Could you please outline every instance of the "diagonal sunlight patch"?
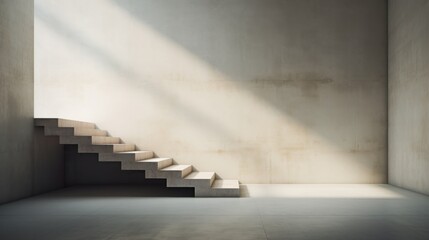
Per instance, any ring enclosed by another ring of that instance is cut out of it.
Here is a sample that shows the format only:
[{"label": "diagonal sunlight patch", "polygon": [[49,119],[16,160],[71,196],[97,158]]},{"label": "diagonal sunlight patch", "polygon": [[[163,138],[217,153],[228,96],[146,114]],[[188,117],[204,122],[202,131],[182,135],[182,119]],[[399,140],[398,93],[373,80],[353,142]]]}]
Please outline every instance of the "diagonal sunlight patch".
[{"label": "diagonal sunlight patch", "polygon": [[[347,126],[334,126],[325,133],[317,132],[313,122],[305,122],[313,109],[293,109],[302,118],[297,118],[253,93],[234,76],[223,71],[137,17],[119,5],[117,1],[65,1],[60,4],[40,0],[35,2],[35,39],[36,45],[35,90],[35,117],[60,117],[91,121],[95,120],[100,128],[108,129],[112,135],[124,137],[123,141],[135,143],[139,146],[156,151],[160,156],[174,156],[177,162],[193,164],[200,171],[215,171],[225,178],[239,178],[241,182],[274,183],[296,181],[321,181],[334,182],[340,179],[348,179],[351,183],[365,177],[370,182],[378,182],[373,177],[375,167],[364,161],[358,161],[366,151],[365,146],[359,147],[356,142],[327,136],[338,128],[347,130]],[[295,87],[281,90],[275,84],[261,87],[261,94],[273,98],[286,95],[291,97],[314,94]],[[331,81],[326,78],[312,80],[313,85]],[[356,154],[350,154],[349,148],[364,149]],[[329,116],[318,116],[320,121],[329,122]],[[308,176],[314,172],[323,172],[318,175]],[[296,79],[291,79],[289,83],[296,84]],[[289,103],[284,103],[289,112]],[[292,74],[291,78],[301,77]],[[265,81],[259,78],[258,84]],[[254,88],[260,85],[250,85]]]},{"label": "diagonal sunlight patch", "polygon": [[361,199],[397,199],[408,198],[407,194],[413,194],[385,184],[245,184],[241,186],[242,197],[253,197],[257,198],[261,197],[266,198],[334,198],[346,199],[348,198]]}]

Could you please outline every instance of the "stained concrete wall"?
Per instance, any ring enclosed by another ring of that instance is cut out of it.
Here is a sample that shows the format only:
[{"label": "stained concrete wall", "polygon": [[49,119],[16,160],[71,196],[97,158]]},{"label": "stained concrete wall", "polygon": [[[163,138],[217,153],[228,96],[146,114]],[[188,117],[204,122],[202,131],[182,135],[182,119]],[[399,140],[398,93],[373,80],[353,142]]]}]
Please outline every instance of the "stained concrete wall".
[{"label": "stained concrete wall", "polygon": [[266,0],[182,0],[147,0],[71,1],[35,0],[35,117],[61,117],[95,122],[102,128],[130,143],[136,143],[139,148],[153,150],[160,156],[171,156],[179,163],[193,164],[199,171],[215,171],[223,178],[239,179],[242,183],[383,183],[387,181],[387,117],[386,103],[387,69],[387,8],[385,0]]},{"label": "stained concrete wall", "polygon": [[43,138],[38,141],[39,131],[34,131],[33,120],[34,103],[33,99],[34,83],[34,59],[33,55],[34,47],[34,26],[33,1],[21,0],[0,0],[0,203],[10,201],[58,188],[64,185],[64,168],[61,149],[58,144],[51,144],[48,139]]},{"label": "stained concrete wall", "polygon": [[389,95],[389,183],[424,193],[429,194],[429,75],[429,0],[423,0],[396,0],[389,2],[389,34]]}]

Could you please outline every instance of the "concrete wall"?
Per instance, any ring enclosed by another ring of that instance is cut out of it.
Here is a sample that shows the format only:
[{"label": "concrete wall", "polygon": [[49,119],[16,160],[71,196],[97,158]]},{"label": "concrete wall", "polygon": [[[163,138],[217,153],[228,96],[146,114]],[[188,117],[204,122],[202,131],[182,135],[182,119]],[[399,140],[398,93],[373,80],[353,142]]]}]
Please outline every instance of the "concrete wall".
[{"label": "concrete wall", "polygon": [[34,83],[34,58],[33,54],[34,48],[34,25],[33,2],[25,0],[0,0],[0,203],[7,202],[64,186],[64,170],[62,158],[63,154],[59,145],[52,142],[47,138],[39,139],[40,134],[39,130],[34,131],[33,120],[34,103],[33,99]]},{"label": "concrete wall", "polygon": [[35,0],[35,117],[61,117],[95,122],[102,128],[130,143],[135,143],[142,149],[154,150],[159,156],[171,156],[179,163],[193,164],[199,171],[216,171],[222,178],[235,178],[244,183],[383,183],[387,181],[387,112],[386,108],[387,64],[387,8],[385,0],[233,0],[164,0],[119,0],[97,1],[75,0],[71,1]]},{"label": "concrete wall", "polygon": [[389,84],[389,183],[424,193],[429,194],[429,67],[429,0],[420,0],[404,1],[406,0],[389,1]]},{"label": "concrete wall", "polygon": [[30,195],[32,191],[32,172],[33,164],[32,160],[33,148],[33,45],[33,2],[24,0],[14,1],[0,0],[0,7],[0,105],[0,199],[0,203]]}]

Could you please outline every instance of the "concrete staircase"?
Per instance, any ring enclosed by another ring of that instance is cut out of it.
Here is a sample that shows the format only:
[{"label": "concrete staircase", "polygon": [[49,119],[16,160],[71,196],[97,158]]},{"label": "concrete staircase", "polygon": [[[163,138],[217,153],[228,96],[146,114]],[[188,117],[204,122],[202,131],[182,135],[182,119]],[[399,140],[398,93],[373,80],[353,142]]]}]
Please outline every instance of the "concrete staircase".
[{"label": "concrete staircase", "polygon": [[163,158],[155,157],[153,151],[137,151],[135,145],[122,143],[121,138],[108,136],[107,132],[103,130],[97,129],[95,124],[85,122],[62,119],[35,119],[35,126],[44,127],[44,132],[46,136],[59,136],[60,144],[78,144],[78,153],[98,153],[98,157],[99,161],[104,162],[116,161],[121,163],[121,170],[144,170],[147,178],[159,178],[166,179],[167,187],[194,187],[196,197],[240,197],[240,190],[238,180],[224,180],[216,179],[215,172],[194,172],[192,165],[178,165],[174,163],[172,158]]}]

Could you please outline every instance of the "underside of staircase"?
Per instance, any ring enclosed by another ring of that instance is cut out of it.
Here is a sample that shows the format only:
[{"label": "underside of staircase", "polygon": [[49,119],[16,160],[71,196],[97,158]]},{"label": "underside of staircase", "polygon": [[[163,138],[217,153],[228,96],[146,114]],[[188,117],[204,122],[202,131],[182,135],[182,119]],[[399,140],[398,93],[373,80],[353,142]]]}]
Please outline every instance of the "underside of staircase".
[{"label": "underside of staircase", "polygon": [[39,118],[35,120],[35,126],[44,127],[44,132],[46,136],[59,136],[60,144],[69,144],[78,145],[78,153],[98,153],[98,160],[101,162],[121,162],[121,170],[143,170],[146,178],[166,179],[167,187],[190,187],[194,188],[196,197],[240,197],[240,189],[238,180],[226,180],[216,179],[216,174],[213,172],[199,172],[193,171],[192,165],[179,165],[174,163],[172,158],[165,158],[155,157],[154,152],[150,151],[137,151],[135,145],[122,143],[121,139],[117,137],[112,137],[108,135],[107,131],[97,129],[95,124],[91,123],[71,120],[54,118]]}]

